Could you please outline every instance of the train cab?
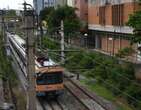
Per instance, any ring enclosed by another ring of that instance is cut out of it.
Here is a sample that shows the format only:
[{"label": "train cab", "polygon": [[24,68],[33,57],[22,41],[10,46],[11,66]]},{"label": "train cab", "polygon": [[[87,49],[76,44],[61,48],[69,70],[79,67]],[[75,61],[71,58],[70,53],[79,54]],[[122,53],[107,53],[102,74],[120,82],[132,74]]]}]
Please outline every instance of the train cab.
[{"label": "train cab", "polygon": [[63,82],[63,68],[57,65],[55,65],[55,63],[50,59],[44,57],[41,57],[37,58],[37,63],[38,61],[40,66],[36,67],[36,86],[37,96],[51,95],[56,96],[57,96],[63,93],[63,87],[64,89]]}]

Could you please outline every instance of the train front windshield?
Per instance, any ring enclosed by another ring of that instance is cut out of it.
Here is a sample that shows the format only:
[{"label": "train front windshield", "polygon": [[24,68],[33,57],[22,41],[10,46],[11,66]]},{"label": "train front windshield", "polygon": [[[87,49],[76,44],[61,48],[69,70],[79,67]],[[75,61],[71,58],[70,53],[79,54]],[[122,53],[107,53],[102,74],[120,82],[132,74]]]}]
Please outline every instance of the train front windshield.
[{"label": "train front windshield", "polygon": [[56,84],[64,82],[63,81],[63,74],[61,72],[58,72],[54,73],[45,73],[40,76],[37,77],[36,81],[37,85],[43,85]]}]

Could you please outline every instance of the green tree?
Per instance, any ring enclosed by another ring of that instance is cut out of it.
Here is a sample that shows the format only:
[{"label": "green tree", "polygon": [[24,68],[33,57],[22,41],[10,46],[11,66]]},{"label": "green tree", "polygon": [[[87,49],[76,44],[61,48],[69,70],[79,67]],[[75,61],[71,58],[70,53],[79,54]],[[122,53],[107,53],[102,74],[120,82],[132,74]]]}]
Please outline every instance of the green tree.
[{"label": "green tree", "polygon": [[[129,19],[127,23],[127,25],[133,28],[134,30],[134,32],[133,30],[134,34],[132,38],[132,43],[140,43],[141,41],[141,10],[139,10],[134,13],[135,14],[130,15]],[[139,4],[141,3],[141,0],[138,0]]]},{"label": "green tree", "polygon": [[60,7],[55,10],[52,11],[47,19],[48,25],[50,31],[53,31],[58,29],[58,27],[60,27],[61,20],[65,21],[64,22],[64,31],[66,36],[73,33],[75,34],[76,33],[80,30],[81,25],[80,21],[76,15],[75,12],[75,8],[70,7],[66,6],[62,6],[64,7]]},{"label": "green tree", "polygon": [[47,20],[49,16],[49,15],[53,10],[54,12],[54,8],[52,7],[48,7],[44,8],[42,11],[41,9],[40,15],[39,15],[41,20]]},{"label": "green tree", "polygon": [[[141,10],[139,10],[134,13],[135,14],[130,15],[129,19],[127,23],[127,25],[133,28],[134,30],[133,32],[132,43],[141,43]],[[134,85],[130,85],[127,89],[126,92],[132,97],[126,97],[126,98],[130,104],[131,104],[140,110],[141,104],[140,99],[141,101],[141,91],[140,87],[138,87]],[[139,5],[141,5],[141,0],[138,0]],[[127,72],[130,71],[126,69],[125,71]],[[130,75],[130,79],[131,77],[133,78],[131,74]],[[135,101],[138,100],[140,101]],[[133,100],[134,99],[136,100]]]},{"label": "green tree", "polygon": [[10,9],[12,10],[7,10],[6,12],[6,16],[16,16],[16,10]]}]

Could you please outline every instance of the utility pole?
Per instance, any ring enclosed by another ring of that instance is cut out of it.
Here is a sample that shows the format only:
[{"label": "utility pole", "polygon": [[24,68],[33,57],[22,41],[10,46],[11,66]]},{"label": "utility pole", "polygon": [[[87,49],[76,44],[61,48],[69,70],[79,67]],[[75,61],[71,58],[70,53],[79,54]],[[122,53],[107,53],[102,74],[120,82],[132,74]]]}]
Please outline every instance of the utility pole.
[{"label": "utility pole", "polygon": [[44,34],[42,25],[42,21],[40,17],[37,19],[39,19],[39,23],[40,33],[40,37],[39,35],[40,39],[39,38],[40,41],[40,49],[42,49],[42,45],[43,35]]},{"label": "utility pole", "polygon": [[1,30],[3,38],[3,41],[5,41],[5,28],[4,15],[4,10],[0,10],[1,22]]},{"label": "utility pole", "polygon": [[27,110],[36,110],[36,98],[35,83],[35,61],[34,56],[35,58],[34,53],[35,48],[34,46],[35,42],[34,37],[34,24],[33,20],[34,22],[33,10],[27,10],[26,5],[29,5],[25,3],[24,4],[24,9],[25,23],[25,27],[26,31],[25,29],[26,34],[25,32],[27,39],[26,43],[27,45],[27,66],[28,82],[28,89],[27,87],[28,92],[27,93],[28,97],[27,100],[28,98],[27,102],[28,100],[27,105],[28,103],[27,107]]},{"label": "utility pole", "polygon": [[5,26],[4,23],[5,25],[4,20],[4,15],[2,13],[2,34],[4,39],[2,40],[5,40]]},{"label": "utility pole", "polygon": [[[0,25],[1,23],[0,30],[2,35],[3,35],[3,10],[0,10]],[[3,38],[4,37],[2,37],[2,38]]]},{"label": "utility pole", "polygon": [[61,61],[64,62],[64,56],[65,58],[64,52],[64,48],[65,50],[64,45],[64,24],[62,19],[61,22]]}]

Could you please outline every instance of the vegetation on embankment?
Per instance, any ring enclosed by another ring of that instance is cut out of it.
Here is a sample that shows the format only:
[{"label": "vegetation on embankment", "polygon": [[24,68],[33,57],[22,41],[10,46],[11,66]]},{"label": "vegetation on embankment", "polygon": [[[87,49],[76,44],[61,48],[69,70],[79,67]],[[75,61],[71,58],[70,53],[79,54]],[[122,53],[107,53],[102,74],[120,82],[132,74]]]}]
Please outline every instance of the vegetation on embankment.
[{"label": "vegetation on embankment", "polygon": [[11,63],[11,60],[13,60],[9,57],[7,57],[6,52],[4,45],[4,43],[2,39],[4,38],[0,35],[0,73],[3,78],[10,81],[13,86],[17,84],[17,79],[16,75],[13,70]]},{"label": "vegetation on embankment", "polygon": [[[4,81],[9,83],[11,87],[14,94],[12,95],[14,95],[14,99],[12,98],[13,103],[15,103],[18,110],[25,110],[26,104],[25,96],[20,84],[20,80],[19,82],[17,75],[14,71],[12,67],[12,58],[8,57],[7,57],[3,41],[2,39],[4,38],[0,35],[0,75],[4,80]],[[11,98],[12,97],[7,97],[5,100],[6,102],[10,102]],[[9,91],[8,91],[6,92],[11,92]]]},{"label": "vegetation on embankment", "polygon": [[[133,64],[125,62],[119,61],[115,58],[112,57],[112,58],[99,53],[82,50],[77,51],[79,52],[68,52],[65,54],[66,58],[71,58],[66,61],[64,66],[69,70],[75,73],[78,73],[83,75],[87,77],[87,78],[94,79],[97,84],[102,86],[112,93],[116,98],[117,99],[122,99],[126,100],[131,107],[136,110],[140,110],[141,106],[141,86],[140,86],[138,81],[135,79],[134,75],[134,71]],[[50,45],[53,45],[51,49],[58,49],[59,44],[54,43],[54,42],[46,37],[47,38],[44,38],[45,47],[50,48]],[[59,59],[59,57],[54,55],[53,56],[50,56],[55,59]],[[122,110],[127,110],[125,109],[124,109]]]},{"label": "vegetation on embankment", "polygon": [[84,80],[85,79],[83,79],[79,81],[84,85],[91,91],[95,92],[97,95],[102,97],[110,101],[114,102],[117,106],[116,105],[117,109],[115,110],[133,110],[125,100],[124,102],[124,99],[119,97],[115,97],[115,95],[107,88],[101,84],[96,82],[94,82],[90,79],[88,78]]}]

